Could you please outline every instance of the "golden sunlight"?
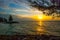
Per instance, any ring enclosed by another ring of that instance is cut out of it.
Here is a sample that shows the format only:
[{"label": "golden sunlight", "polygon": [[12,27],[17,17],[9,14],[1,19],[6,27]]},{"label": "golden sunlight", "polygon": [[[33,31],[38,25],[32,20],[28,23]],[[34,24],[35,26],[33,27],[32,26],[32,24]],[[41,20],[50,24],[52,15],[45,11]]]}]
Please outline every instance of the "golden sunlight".
[{"label": "golden sunlight", "polygon": [[41,26],[39,26],[36,28],[37,34],[45,34],[46,32],[45,28],[43,26],[43,22],[41,21],[37,23]]},{"label": "golden sunlight", "polygon": [[41,14],[42,15],[37,15],[38,19],[43,19],[43,15]]},{"label": "golden sunlight", "polygon": [[48,20],[52,20],[52,16],[47,16],[43,14],[39,14],[41,15],[36,15],[32,17],[34,19],[39,21]]},{"label": "golden sunlight", "polygon": [[34,14],[32,17],[34,19],[39,21],[42,20],[52,20],[52,16],[46,16],[44,13],[43,15],[43,11],[35,9],[30,12]]}]

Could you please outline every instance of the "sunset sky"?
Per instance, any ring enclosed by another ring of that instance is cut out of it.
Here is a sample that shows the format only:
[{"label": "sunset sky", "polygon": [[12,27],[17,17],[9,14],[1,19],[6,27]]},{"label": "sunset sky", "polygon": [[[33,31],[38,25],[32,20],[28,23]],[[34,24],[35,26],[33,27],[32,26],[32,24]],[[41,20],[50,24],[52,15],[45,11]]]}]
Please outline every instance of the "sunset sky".
[{"label": "sunset sky", "polygon": [[[44,19],[48,19],[49,18],[51,19],[51,16],[46,16],[44,15],[44,16],[42,16],[43,15],[43,12],[35,8],[32,8],[31,6],[29,6],[30,3],[27,0],[0,0],[0,14],[13,14],[13,15],[17,15],[20,16],[21,15],[21,16],[25,16],[25,17],[32,17],[32,18],[36,18],[36,19],[43,19],[44,18]],[[45,4],[43,5],[43,3],[42,0],[40,0],[40,1],[38,0],[38,1],[36,1],[37,2],[39,3],[40,2],[41,4],[40,4],[41,6],[49,6],[52,5],[51,1],[50,0],[45,0]],[[32,2],[36,0],[32,0]],[[49,4],[47,4],[48,2]],[[39,2],[38,1],[39,1]],[[33,17],[32,16],[33,16]]]}]

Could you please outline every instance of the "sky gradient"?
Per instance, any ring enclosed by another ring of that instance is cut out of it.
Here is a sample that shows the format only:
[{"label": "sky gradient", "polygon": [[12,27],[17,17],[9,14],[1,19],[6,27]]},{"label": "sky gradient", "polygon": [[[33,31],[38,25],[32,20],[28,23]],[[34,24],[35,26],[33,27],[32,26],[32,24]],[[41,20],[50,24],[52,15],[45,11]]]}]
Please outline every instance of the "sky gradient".
[{"label": "sky gradient", "polygon": [[[32,10],[35,10],[35,8],[32,8],[30,5],[32,4],[30,3],[26,0],[0,0],[0,15],[1,13],[6,14],[13,14],[17,15],[15,14],[26,15],[34,15],[34,13],[32,13]],[[36,0],[38,1],[34,0],[30,0],[33,2],[36,1],[39,5],[44,6],[48,6],[53,5],[50,0],[45,0],[43,5],[43,1],[41,0]],[[36,12],[35,14],[37,14]],[[34,4],[33,3],[33,5],[34,5]]]}]

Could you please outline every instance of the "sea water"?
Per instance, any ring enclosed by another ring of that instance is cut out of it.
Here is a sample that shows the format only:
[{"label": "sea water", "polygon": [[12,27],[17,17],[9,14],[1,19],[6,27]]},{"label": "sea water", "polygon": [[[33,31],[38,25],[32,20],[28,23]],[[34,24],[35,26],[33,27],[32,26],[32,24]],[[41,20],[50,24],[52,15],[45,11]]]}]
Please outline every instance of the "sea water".
[{"label": "sea water", "polygon": [[33,35],[39,35],[44,34],[53,35],[60,36],[60,22],[58,21],[37,21],[39,22],[31,21],[21,21],[21,22],[14,24],[12,24],[0,23],[0,35],[17,35],[15,34],[20,35],[28,35],[26,34]]}]

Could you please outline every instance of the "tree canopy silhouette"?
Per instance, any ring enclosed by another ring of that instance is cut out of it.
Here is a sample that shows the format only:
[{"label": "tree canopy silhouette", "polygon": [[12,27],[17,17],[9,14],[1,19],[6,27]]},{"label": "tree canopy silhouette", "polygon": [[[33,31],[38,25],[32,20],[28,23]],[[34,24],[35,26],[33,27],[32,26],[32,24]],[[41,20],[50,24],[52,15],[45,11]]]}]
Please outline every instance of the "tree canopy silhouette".
[{"label": "tree canopy silhouette", "polygon": [[12,16],[10,14],[9,18],[9,22],[12,22],[13,20]]}]

